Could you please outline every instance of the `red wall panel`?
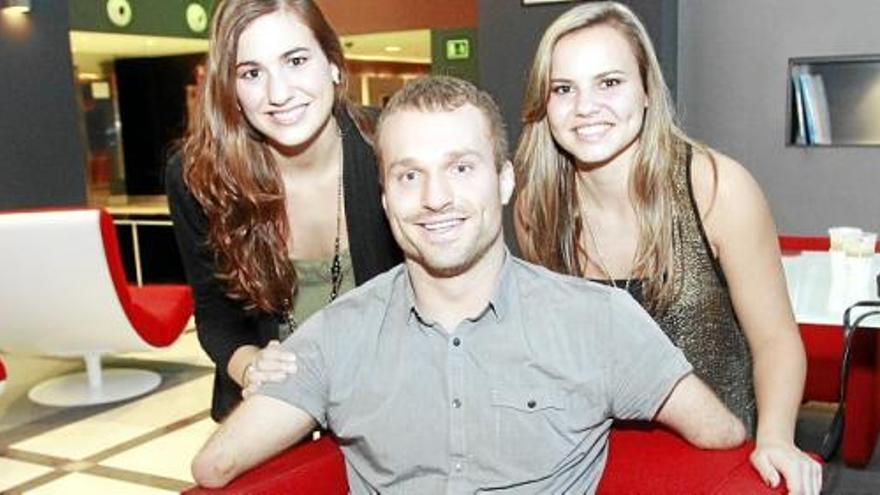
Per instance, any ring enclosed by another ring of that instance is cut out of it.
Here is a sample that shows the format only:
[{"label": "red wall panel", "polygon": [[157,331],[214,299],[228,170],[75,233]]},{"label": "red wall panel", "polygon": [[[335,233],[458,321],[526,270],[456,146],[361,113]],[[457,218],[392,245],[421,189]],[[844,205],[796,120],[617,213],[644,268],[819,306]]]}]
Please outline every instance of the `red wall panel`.
[{"label": "red wall panel", "polygon": [[477,15],[476,0],[316,0],[325,15],[340,35],[433,28],[438,29],[463,28],[472,28],[477,26]]}]

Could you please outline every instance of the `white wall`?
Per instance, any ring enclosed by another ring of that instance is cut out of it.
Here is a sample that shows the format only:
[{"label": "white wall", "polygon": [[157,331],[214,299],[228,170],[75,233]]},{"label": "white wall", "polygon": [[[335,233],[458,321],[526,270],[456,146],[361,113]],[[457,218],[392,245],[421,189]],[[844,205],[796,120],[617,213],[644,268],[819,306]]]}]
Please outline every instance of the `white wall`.
[{"label": "white wall", "polygon": [[874,230],[880,229],[880,147],[798,148],[784,146],[788,58],[794,57],[864,54],[880,54],[880,0],[679,0],[678,101],[683,123],[690,134],[742,162],[760,183],[769,201],[780,231],[792,233],[822,233],[830,225],[851,224]]}]

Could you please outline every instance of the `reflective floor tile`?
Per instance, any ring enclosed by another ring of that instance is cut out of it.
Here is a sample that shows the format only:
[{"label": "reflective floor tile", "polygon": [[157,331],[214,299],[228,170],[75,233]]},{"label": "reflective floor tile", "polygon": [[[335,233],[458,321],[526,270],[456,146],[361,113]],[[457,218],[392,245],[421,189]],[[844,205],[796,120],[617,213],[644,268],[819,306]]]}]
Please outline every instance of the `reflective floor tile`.
[{"label": "reflective floor tile", "polygon": [[86,458],[155,430],[199,413],[208,408],[210,403],[213,376],[205,376],[178,386],[146,396],[136,401],[67,425],[57,428],[9,446],[12,448],[47,455],[76,460]]},{"label": "reflective floor tile", "polygon": [[215,367],[213,363],[201,347],[198,341],[197,335],[194,331],[185,333],[173,344],[165,349],[139,353],[130,353],[118,355],[119,357],[130,358],[147,361],[165,361],[176,362],[196,366],[201,366],[211,368]]},{"label": "reflective floor tile", "polygon": [[100,464],[104,466],[151,474],[184,481],[193,482],[190,472],[190,463],[198,450],[215,430],[217,426],[212,419],[204,419],[111,457],[104,460]]},{"label": "reflective floor tile", "polygon": [[52,468],[42,466],[10,459],[4,457],[0,457],[0,493],[4,492],[10,488],[18,485],[52,471]]},{"label": "reflective floor tile", "polygon": [[151,487],[82,473],[73,473],[24,493],[30,495],[51,495],[92,494],[135,495],[149,495],[172,494],[176,492]]}]

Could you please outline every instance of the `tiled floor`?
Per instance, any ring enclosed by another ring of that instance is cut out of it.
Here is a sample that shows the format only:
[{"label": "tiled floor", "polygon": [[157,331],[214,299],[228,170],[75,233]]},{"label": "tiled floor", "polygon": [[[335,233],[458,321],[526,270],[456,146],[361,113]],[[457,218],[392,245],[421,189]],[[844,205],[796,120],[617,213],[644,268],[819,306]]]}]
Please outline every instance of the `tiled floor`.
[{"label": "tiled floor", "polygon": [[[55,494],[155,494],[176,493],[193,485],[188,465],[196,451],[216,427],[208,415],[212,365],[200,349],[194,332],[189,331],[169,349],[158,352],[131,354],[108,359],[105,365],[141,368],[160,372],[163,379],[161,387],[143,397],[111,405],[70,408],[56,408],[37,405],[26,397],[30,387],[48,378],[83,368],[81,362],[4,355],[10,375],[4,395],[0,395],[0,493]],[[826,493],[845,495],[880,494],[880,453],[879,449],[868,469],[848,470],[835,461],[826,466]],[[828,406],[809,404],[804,410],[798,426],[800,443],[809,447],[816,444],[833,409]]]},{"label": "tiled floor", "polygon": [[212,365],[200,349],[194,332],[188,331],[171,348],[158,352],[130,354],[107,359],[105,367],[125,366],[159,371],[163,378],[160,388],[142,397],[110,405],[69,408],[56,408],[35,404],[26,397],[29,388],[43,379],[83,368],[80,361],[4,355],[9,375],[5,392],[0,398],[0,493],[55,494],[89,493],[146,494],[176,493],[194,484],[188,468],[192,457],[216,427],[207,412],[210,401]]},{"label": "tiled floor", "polygon": [[[880,495],[880,448],[876,448],[871,460],[865,469],[854,469],[845,467],[840,459],[834,459],[824,466],[824,476],[823,493],[837,495]],[[797,427],[797,441],[802,447],[813,451],[817,451],[827,427],[836,409],[835,404],[823,403],[808,403],[801,410]]]}]

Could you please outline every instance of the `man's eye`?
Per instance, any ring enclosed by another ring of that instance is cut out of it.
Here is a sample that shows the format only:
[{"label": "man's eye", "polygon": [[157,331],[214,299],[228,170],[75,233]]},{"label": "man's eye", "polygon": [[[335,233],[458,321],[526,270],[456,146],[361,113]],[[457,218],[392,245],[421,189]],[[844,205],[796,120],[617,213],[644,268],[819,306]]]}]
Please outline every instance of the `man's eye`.
[{"label": "man's eye", "polygon": [[473,166],[469,163],[459,163],[454,166],[454,172],[459,175],[468,173],[469,172],[473,169]]}]

